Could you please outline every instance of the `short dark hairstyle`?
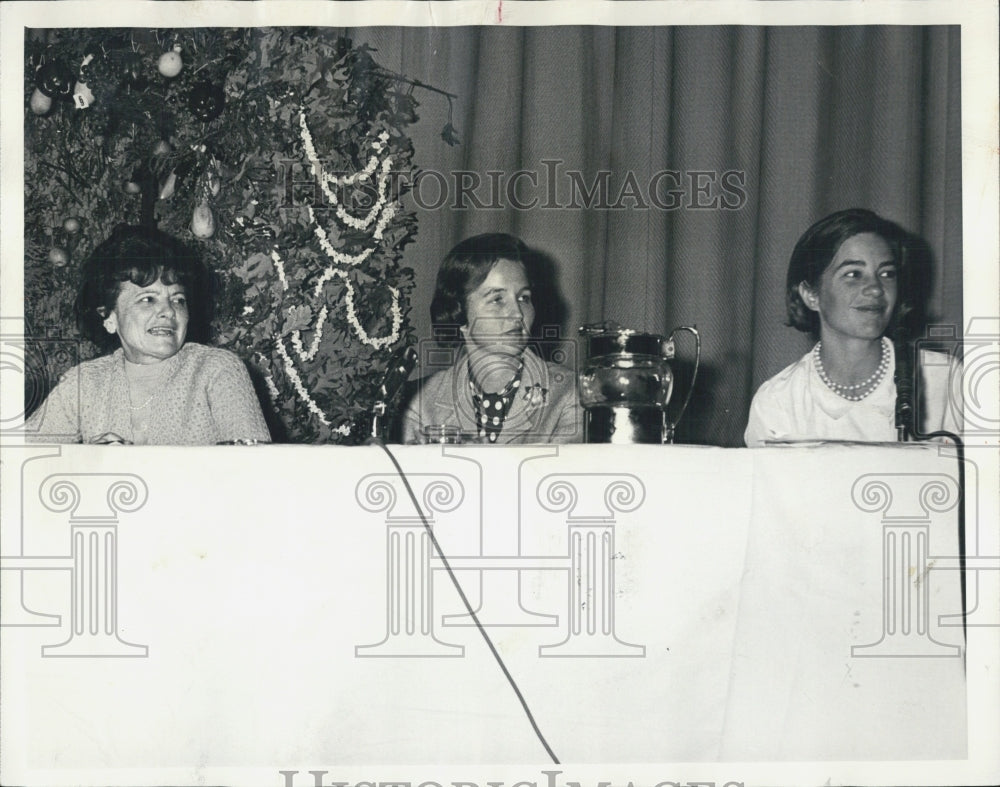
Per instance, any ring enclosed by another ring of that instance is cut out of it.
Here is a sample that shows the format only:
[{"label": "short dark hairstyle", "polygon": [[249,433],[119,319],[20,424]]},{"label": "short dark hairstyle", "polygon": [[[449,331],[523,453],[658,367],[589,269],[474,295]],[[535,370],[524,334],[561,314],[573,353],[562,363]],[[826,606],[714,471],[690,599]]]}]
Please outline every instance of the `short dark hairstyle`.
[{"label": "short dark hairstyle", "polygon": [[430,308],[432,324],[437,338],[455,337],[456,328],[467,324],[466,302],[469,294],[481,285],[497,262],[504,259],[521,264],[524,268],[530,286],[534,284],[534,278],[527,262],[529,255],[526,245],[517,237],[503,233],[489,233],[471,237],[457,244],[445,257],[438,271],[435,292]]},{"label": "short dark hairstyle", "polygon": [[189,311],[187,340],[202,342],[209,340],[213,307],[214,281],[198,255],[174,237],[156,228],[121,224],[114,228],[110,236],[95,248],[82,267],[79,288],[75,304],[75,316],[80,333],[104,350],[117,348],[118,338],[105,330],[103,324],[106,316],[114,309],[122,283],[129,281],[142,288],[161,280],[166,284],[179,284],[185,287]]},{"label": "short dark hairstyle", "polygon": [[818,336],[820,324],[818,314],[805,305],[799,292],[799,285],[804,283],[811,289],[817,289],[821,277],[843,243],[856,235],[871,233],[879,236],[887,243],[898,270],[898,289],[896,313],[908,313],[913,306],[917,287],[905,251],[907,233],[900,226],[866,209],[852,208],[833,213],[814,223],[798,240],[790,258],[786,279],[786,291],[787,325]]}]

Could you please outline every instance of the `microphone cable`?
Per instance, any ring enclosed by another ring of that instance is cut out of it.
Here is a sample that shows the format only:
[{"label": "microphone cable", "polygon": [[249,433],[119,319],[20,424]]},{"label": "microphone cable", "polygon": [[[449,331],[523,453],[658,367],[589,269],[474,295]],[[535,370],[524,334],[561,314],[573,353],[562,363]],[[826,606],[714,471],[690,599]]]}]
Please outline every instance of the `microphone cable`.
[{"label": "microphone cable", "polygon": [[[919,394],[919,384],[918,363],[913,362],[905,329],[899,326],[894,333],[893,343],[895,359],[894,380],[897,392],[895,411],[895,423],[899,441],[904,442],[909,438],[916,441],[925,441],[937,438],[945,438],[955,443],[958,466],[958,507],[957,514],[960,585],[960,596],[963,640],[967,642],[967,595],[966,574],[967,558],[965,544],[966,523],[965,470],[965,446],[962,437],[950,431],[940,430],[928,433],[921,432],[916,424],[914,404]],[[917,354],[915,346],[912,353]]]},{"label": "microphone cable", "polygon": [[554,764],[561,764],[549,745],[539,727],[522,693],[490,637],[473,609],[419,504],[405,473],[394,454],[381,439],[373,436],[366,440],[366,445],[377,445],[386,453],[403,483],[427,534],[462,602],[519,702],[537,738]]},{"label": "microphone cable", "polygon": [[965,541],[966,532],[965,459],[965,448],[964,441],[955,433],[945,430],[940,430],[929,433],[921,433],[914,428],[912,436],[915,440],[924,441],[936,438],[947,438],[955,444],[955,453],[958,464],[958,502],[957,506],[958,554],[960,581],[960,601],[962,617],[962,625],[963,641],[967,641],[967,586],[966,575],[967,559]]}]

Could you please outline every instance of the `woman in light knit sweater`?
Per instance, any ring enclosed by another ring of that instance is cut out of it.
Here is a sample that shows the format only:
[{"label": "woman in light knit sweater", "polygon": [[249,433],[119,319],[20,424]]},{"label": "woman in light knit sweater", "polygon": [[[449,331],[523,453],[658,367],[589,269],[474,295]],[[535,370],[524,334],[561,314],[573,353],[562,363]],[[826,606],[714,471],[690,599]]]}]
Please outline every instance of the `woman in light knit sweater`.
[{"label": "woman in light knit sweater", "polygon": [[83,335],[111,353],[71,368],[39,408],[25,422],[26,437],[32,441],[172,445],[201,445],[225,442],[268,442],[270,438],[257,398],[243,362],[231,352],[197,343],[207,338],[211,309],[212,280],[202,262],[176,239],[154,228],[121,225],[95,250],[84,265],[76,305],[77,323]]}]

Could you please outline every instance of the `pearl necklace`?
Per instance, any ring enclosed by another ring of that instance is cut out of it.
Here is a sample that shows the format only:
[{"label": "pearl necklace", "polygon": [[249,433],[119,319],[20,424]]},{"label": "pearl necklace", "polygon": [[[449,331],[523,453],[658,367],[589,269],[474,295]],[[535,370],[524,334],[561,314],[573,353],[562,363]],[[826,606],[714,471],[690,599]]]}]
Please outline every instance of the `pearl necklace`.
[{"label": "pearl necklace", "polygon": [[835,382],[828,376],[822,362],[821,355],[822,341],[818,342],[813,349],[814,361],[816,369],[820,378],[829,389],[842,398],[852,401],[861,401],[873,392],[883,380],[888,370],[889,362],[889,354],[887,346],[887,340],[883,337],[881,345],[881,354],[879,363],[875,371],[865,380],[859,383],[847,385]]}]

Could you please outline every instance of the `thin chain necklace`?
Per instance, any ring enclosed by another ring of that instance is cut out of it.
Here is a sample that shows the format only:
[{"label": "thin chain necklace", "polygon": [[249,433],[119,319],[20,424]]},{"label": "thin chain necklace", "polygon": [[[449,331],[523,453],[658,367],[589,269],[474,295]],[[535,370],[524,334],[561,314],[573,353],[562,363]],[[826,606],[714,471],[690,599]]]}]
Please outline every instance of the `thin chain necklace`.
[{"label": "thin chain necklace", "polygon": [[154,391],[141,405],[136,406],[131,403],[131,390],[129,390],[129,406],[131,411],[135,412],[143,409],[148,406],[155,397],[159,394],[159,390]]},{"label": "thin chain necklace", "polygon": [[[129,401],[129,407],[132,412],[137,412],[142,410],[149,406],[151,402],[159,396],[172,379],[177,370],[176,366],[173,368],[168,369],[166,374],[160,374],[156,380],[155,388],[149,396],[139,405],[132,404],[132,394],[133,382],[129,377],[126,367],[126,379],[127,393]],[[166,363],[172,360],[172,357],[160,363]],[[126,362],[123,356],[123,367]]]},{"label": "thin chain necklace", "polygon": [[880,347],[881,351],[879,364],[873,373],[864,381],[854,384],[844,384],[833,381],[828,375],[824,367],[821,356],[822,341],[818,342],[813,349],[814,361],[819,377],[828,388],[842,398],[852,401],[860,401],[867,397],[880,385],[888,370],[889,360],[888,341],[883,337]]}]

